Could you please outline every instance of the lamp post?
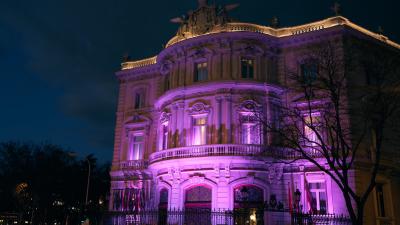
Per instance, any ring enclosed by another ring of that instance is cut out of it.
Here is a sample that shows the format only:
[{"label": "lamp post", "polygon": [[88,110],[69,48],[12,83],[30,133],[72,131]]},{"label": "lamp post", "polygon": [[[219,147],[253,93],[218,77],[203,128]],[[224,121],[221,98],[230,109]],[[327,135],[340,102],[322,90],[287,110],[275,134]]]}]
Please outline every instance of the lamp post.
[{"label": "lamp post", "polygon": [[[85,157],[85,159],[88,164],[88,172],[86,188],[85,203],[85,209],[87,209],[88,202],[89,188],[90,184],[91,168],[91,164],[89,158],[87,157],[89,156]],[[72,157],[76,157],[78,154],[74,152],[69,152],[68,155]]]},{"label": "lamp post", "polygon": [[88,170],[87,185],[86,190],[85,205],[85,206],[87,210],[88,200],[89,189],[90,183],[91,167],[90,161],[89,160],[87,156],[86,159],[86,160],[88,164]]}]

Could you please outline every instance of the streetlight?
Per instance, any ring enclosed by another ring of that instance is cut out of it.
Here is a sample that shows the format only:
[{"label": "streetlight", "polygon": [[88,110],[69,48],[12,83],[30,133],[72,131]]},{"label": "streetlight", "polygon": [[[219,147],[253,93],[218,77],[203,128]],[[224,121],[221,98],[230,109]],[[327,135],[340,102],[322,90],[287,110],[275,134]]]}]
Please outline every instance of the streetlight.
[{"label": "streetlight", "polygon": [[89,161],[88,157],[85,157],[86,160],[88,164],[88,171],[87,184],[86,191],[85,206],[87,209],[88,201],[89,187],[90,183],[91,167],[90,161]]},{"label": "streetlight", "polygon": [[[91,164],[88,157],[89,156],[85,157],[85,159],[88,164],[88,172],[87,181],[86,190],[85,203],[85,207],[87,210],[88,200],[89,188],[90,184],[91,168]],[[67,154],[72,157],[76,157],[78,154],[74,152],[71,152]]]}]

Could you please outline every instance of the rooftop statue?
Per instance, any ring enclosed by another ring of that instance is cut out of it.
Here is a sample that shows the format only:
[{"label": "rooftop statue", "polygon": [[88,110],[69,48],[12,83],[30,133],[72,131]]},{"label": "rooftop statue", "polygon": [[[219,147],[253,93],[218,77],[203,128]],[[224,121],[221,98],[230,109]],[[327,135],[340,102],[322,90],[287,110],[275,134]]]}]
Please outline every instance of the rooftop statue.
[{"label": "rooftop statue", "polygon": [[240,4],[231,4],[224,6],[209,5],[207,0],[198,0],[198,7],[195,11],[191,10],[185,15],[171,19],[171,22],[181,24],[181,25],[177,33],[178,36],[182,36],[184,37],[188,35],[191,36],[204,34],[210,32],[214,27],[218,26],[222,26],[231,20],[228,15],[228,12],[238,7]]}]

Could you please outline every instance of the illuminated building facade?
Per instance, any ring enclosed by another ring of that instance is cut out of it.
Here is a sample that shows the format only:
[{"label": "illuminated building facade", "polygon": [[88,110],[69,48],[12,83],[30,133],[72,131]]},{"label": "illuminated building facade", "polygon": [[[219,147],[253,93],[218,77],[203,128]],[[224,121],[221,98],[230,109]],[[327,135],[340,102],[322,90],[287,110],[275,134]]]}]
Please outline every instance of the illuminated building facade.
[{"label": "illuminated building facade", "polygon": [[[266,132],[253,113],[260,113],[273,122],[277,117],[279,105],[288,101],[288,89],[285,68],[294,67],[304,70],[301,60],[306,56],[305,48],[320,40],[341,39],[345,35],[356,35],[369,40],[380,42],[391,49],[400,47],[381,35],[366,30],[339,16],[308,24],[289,28],[275,28],[246,23],[231,22],[227,16],[228,7],[219,9],[200,0],[199,7],[185,18],[174,19],[181,24],[177,34],[157,56],[139,61],[127,61],[122,64],[122,69],[116,74],[120,82],[111,181],[110,211],[130,211],[142,208],[176,209],[200,208],[232,210],[243,206],[243,201],[249,202],[246,207],[256,208],[267,204],[286,208],[290,201],[288,193],[298,190],[302,193],[299,202],[305,212],[311,207],[321,213],[346,214],[345,204],[338,188],[328,175],[322,173],[308,162],[300,160],[287,164],[296,157],[292,152],[277,148],[274,135]],[[289,223],[291,219],[272,212],[264,219],[273,224]],[[307,184],[312,206],[307,201],[305,192]],[[391,205],[390,218],[399,210]],[[312,140],[313,132],[305,130]],[[279,154],[260,154],[272,151]]]}]

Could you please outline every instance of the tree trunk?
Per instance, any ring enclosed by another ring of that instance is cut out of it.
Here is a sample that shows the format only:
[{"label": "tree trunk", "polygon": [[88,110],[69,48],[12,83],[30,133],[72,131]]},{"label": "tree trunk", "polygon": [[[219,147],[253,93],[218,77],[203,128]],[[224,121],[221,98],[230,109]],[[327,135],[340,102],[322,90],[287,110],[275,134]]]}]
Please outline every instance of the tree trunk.
[{"label": "tree trunk", "polygon": [[363,219],[364,211],[364,205],[358,204],[357,205],[357,219],[355,224],[353,225],[363,225],[363,221],[364,217]]}]

